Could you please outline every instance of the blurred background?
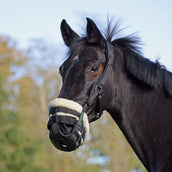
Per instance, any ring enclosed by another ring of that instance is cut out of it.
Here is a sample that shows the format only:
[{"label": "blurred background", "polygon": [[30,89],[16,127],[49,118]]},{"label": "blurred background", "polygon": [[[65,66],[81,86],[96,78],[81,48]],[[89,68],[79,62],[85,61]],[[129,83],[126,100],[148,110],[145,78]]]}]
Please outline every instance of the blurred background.
[{"label": "blurred background", "polygon": [[69,24],[75,31],[81,35],[85,34],[86,17],[93,18],[102,32],[106,27],[107,16],[112,17],[116,20],[121,19],[121,28],[125,28],[122,35],[126,35],[136,32],[141,38],[144,44],[143,49],[143,54],[148,58],[154,61],[158,59],[160,63],[164,64],[168,70],[172,70],[172,58],[170,49],[172,44],[172,10],[171,12],[172,1],[168,0],[161,0],[157,1],[153,0],[146,1],[128,0],[108,0],[104,1],[94,0],[81,1],[77,0],[72,1],[46,0],[14,0],[16,1],[8,0],[4,1],[0,0],[0,172],[20,172],[28,172],[94,172],[142,172],[146,171],[126,141],[123,135],[107,113],[104,113],[103,117],[91,125],[91,133],[84,145],[74,152],[68,153],[61,152],[55,149],[48,139],[48,131],[46,127],[48,118],[47,104],[52,99],[58,96],[61,85],[61,78],[57,71],[59,67],[65,59],[67,49],[63,43],[60,31],[60,24],[62,19],[66,19]]}]

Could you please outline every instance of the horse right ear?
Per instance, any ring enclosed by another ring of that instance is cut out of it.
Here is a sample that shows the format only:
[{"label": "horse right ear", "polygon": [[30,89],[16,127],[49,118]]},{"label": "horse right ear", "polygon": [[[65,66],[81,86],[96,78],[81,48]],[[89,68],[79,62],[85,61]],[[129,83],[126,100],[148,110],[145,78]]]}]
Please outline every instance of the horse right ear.
[{"label": "horse right ear", "polygon": [[101,48],[104,48],[106,45],[106,41],[98,28],[94,22],[90,18],[86,18],[87,20],[87,32],[89,40],[87,41],[90,43],[98,43]]},{"label": "horse right ear", "polygon": [[61,25],[61,30],[62,36],[64,41],[67,46],[70,46],[72,42],[78,38],[79,38],[78,34],[75,33],[70,27],[65,20],[62,20]]}]

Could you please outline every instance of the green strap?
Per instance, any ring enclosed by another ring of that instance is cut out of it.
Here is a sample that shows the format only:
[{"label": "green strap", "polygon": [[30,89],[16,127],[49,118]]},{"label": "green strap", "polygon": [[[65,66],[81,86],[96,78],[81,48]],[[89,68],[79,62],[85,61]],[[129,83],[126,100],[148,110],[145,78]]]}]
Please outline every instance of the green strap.
[{"label": "green strap", "polygon": [[84,112],[82,111],[80,118],[78,122],[78,125],[81,125],[82,119],[83,121]]}]

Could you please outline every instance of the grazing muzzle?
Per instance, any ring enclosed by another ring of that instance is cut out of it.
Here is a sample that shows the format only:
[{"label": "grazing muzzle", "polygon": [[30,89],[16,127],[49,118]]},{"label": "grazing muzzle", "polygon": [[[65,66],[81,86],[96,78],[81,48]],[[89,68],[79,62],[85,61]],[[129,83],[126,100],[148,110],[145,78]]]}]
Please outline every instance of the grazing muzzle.
[{"label": "grazing muzzle", "polygon": [[76,149],[80,146],[82,145],[86,138],[89,134],[89,122],[86,113],[84,113],[83,108],[81,105],[74,101],[62,98],[56,98],[50,102],[48,106],[49,114],[49,120],[47,126],[48,130],[50,131],[49,136],[50,139],[54,146],[58,149],[64,151],[72,151]]}]

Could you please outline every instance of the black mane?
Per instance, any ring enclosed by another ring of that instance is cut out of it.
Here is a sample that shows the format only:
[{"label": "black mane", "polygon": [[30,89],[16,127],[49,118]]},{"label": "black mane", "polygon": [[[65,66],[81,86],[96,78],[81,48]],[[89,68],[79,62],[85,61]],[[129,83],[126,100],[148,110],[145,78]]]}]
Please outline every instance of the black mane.
[{"label": "black mane", "polygon": [[120,32],[119,27],[119,22],[117,22],[117,23],[112,29],[111,27],[111,23],[108,24],[107,30],[105,36],[107,40],[111,42],[114,46],[120,48],[124,55],[126,68],[129,73],[134,77],[143,83],[153,88],[157,87],[158,86],[162,87],[168,95],[172,96],[172,73],[166,70],[165,66],[161,65],[157,60],[155,63],[144,57],[142,54],[140,46],[142,44],[139,38],[134,34],[112,40],[112,38],[118,34]]},{"label": "black mane", "polygon": [[[142,54],[141,47],[142,43],[139,37],[135,36],[135,34],[133,34],[123,37],[118,37],[118,36],[121,32],[120,25],[120,19],[112,28],[112,21],[108,21],[108,25],[105,33],[104,34],[107,41],[112,43],[113,46],[120,48],[124,55],[126,68],[130,75],[131,75],[144,84],[152,88],[156,88],[158,86],[162,87],[168,95],[172,96],[172,73],[166,70],[165,66],[161,65],[158,61],[154,62],[153,62],[147,58],[145,58]],[[86,36],[80,38],[74,41],[68,53],[68,56],[73,54],[73,56],[77,55],[79,50],[86,44],[89,38]],[[111,39],[116,38],[113,40]]]}]

